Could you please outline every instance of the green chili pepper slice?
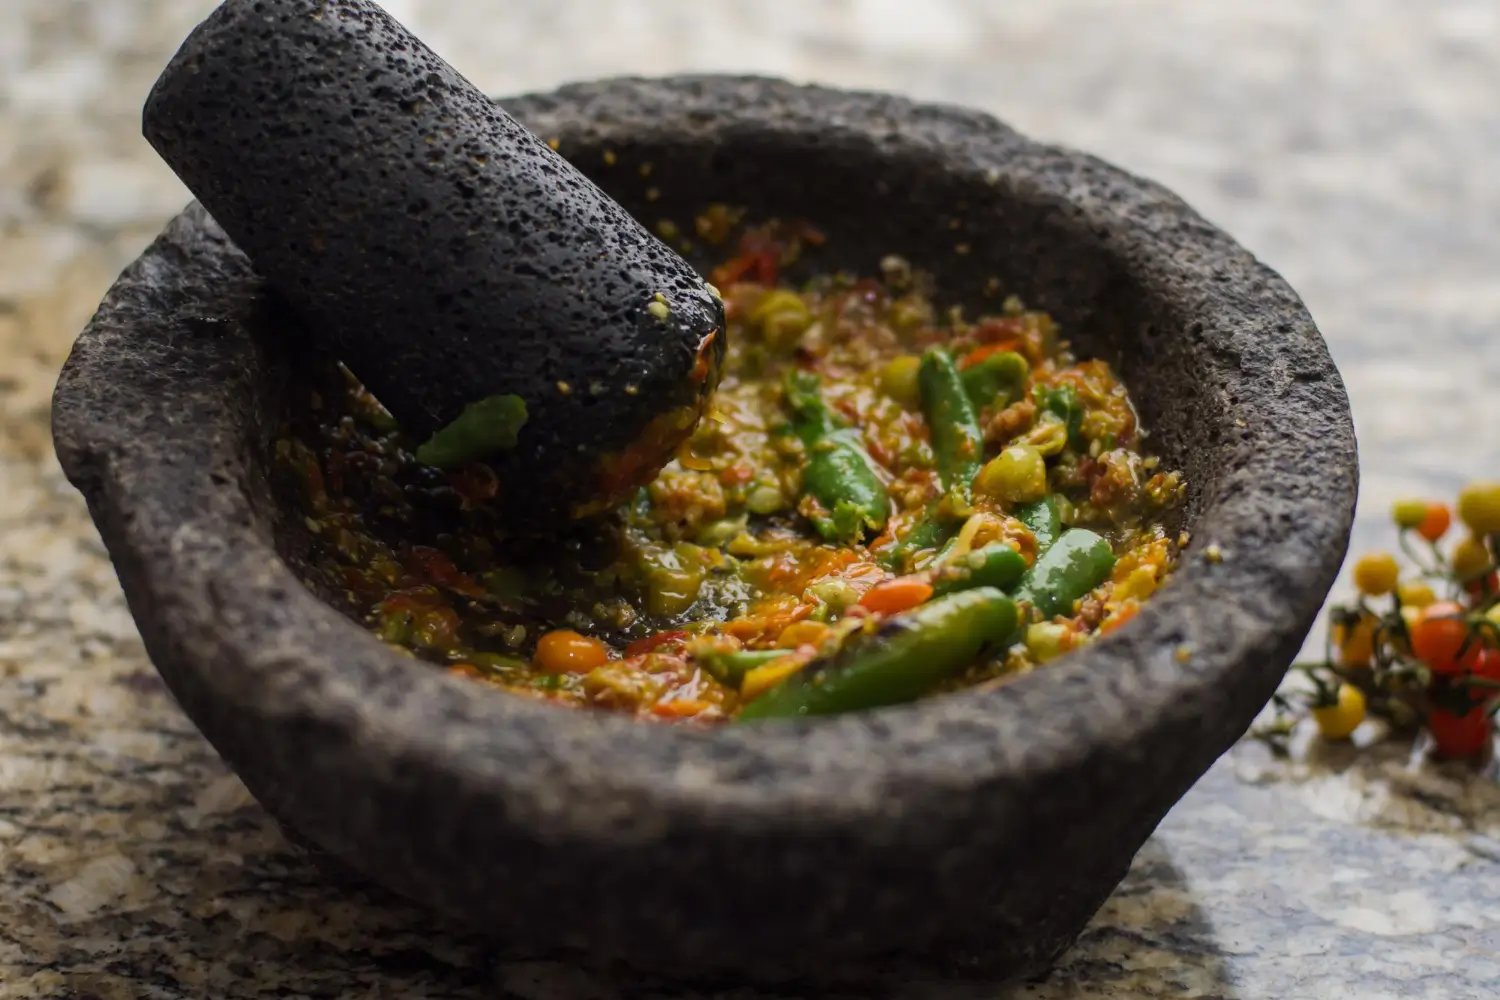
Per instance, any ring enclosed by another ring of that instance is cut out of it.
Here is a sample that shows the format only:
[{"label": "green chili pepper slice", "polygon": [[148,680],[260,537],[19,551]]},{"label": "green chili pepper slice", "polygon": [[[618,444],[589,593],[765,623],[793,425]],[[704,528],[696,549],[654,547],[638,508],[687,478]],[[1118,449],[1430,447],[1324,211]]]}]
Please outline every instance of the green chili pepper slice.
[{"label": "green chili pepper slice", "polygon": [[873,635],[857,640],[824,661],[811,664],[743,707],[737,717],[738,722],[850,712],[912,701],[974,662],[984,651],[1012,636],[1018,627],[1017,604],[996,588],[980,587],[933,600],[909,612],[890,618]]},{"label": "green chili pepper slice", "polygon": [[1024,557],[1013,547],[1003,544],[992,544],[972,551],[943,565],[933,576],[932,584],[935,597],[979,587],[992,587],[1003,590],[1011,588],[1025,574],[1027,567]]},{"label": "green chili pepper slice", "polygon": [[[982,464],[983,438],[975,411],[951,355],[939,348],[931,348],[923,355],[918,374],[923,411],[928,423],[942,487],[967,502],[972,481]],[[926,548],[937,548],[949,539],[957,527],[939,514],[936,503],[930,505],[886,557],[887,566],[902,567],[911,554]]]},{"label": "green chili pepper slice", "polygon": [[788,655],[792,651],[785,649],[768,649],[764,650],[740,650],[732,652],[713,652],[696,655],[694,659],[708,674],[731,688],[738,689],[746,673],[752,669]]},{"label": "green chili pepper slice", "polygon": [[1064,531],[1055,544],[1039,557],[1024,577],[1015,592],[1016,599],[1030,604],[1043,620],[1071,612],[1073,604],[1108,579],[1115,562],[1115,557],[1109,543],[1099,535],[1086,529],[1075,528]]},{"label": "green chili pepper slice", "polygon": [[803,487],[828,513],[814,519],[814,525],[825,541],[848,544],[857,542],[867,533],[878,533],[887,523],[891,501],[874,463],[863,448],[858,430],[842,426],[821,396],[818,378],[810,372],[792,371],[785,380],[785,398],[795,417],[790,427],[807,449],[807,462],[803,472]]},{"label": "green chili pepper slice", "polygon": [[957,525],[939,515],[935,501],[921,513],[897,544],[891,547],[880,561],[887,567],[898,572],[905,570],[907,561],[914,554],[926,549],[939,549],[951,539],[956,530]]},{"label": "green chili pepper slice", "polygon": [[514,447],[521,429],[527,421],[528,413],[524,400],[516,394],[492,396],[467,406],[457,418],[434,434],[415,451],[415,458],[422,463],[442,469],[448,469],[483,457],[496,451]]},{"label": "green chili pepper slice", "polygon": [[918,376],[923,410],[929,427],[934,454],[944,491],[957,492],[966,501],[973,478],[982,464],[983,438],[975,411],[951,355],[940,348],[931,348],[923,355]]},{"label": "green chili pepper slice", "polygon": [[1083,447],[1084,443],[1081,431],[1084,409],[1073,386],[1067,384],[1058,386],[1037,386],[1034,391],[1035,401],[1040,408],[1052,413],[1063,421],[1067,429],[1069,446],[1075,449]]},{"label": "green chili pepper slice", "polygon": [[1045,553],[1057,540],[1062,530],[1060,508],[1055,495],[1050,495],[1042,499],[1019,506],[1011,513],[1031,530],[1036,540],[1038,557]]},{"label": "green chili pepper slice", "polygon": [[1023,356],[1013,351],[1005,351],[990,355],[979,362],[961,371],[960,376],[969,400],[977,411],[991,405],[1002,406],[1008,405],[1021,395],[1021,391],[1030,370],[1027,362]]}]

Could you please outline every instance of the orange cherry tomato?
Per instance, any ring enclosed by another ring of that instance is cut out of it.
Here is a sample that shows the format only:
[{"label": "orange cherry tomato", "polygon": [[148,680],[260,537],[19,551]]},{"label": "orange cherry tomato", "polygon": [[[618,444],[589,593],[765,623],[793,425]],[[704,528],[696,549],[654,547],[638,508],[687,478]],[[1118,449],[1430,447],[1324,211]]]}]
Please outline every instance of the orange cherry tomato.
[{"label": "orange cherry tomato", "polygon": [[1428,503],[1422,519],[1416,527],[1416,532],[1429,542],[1434,543],[1441,539],[1451,524],[1452,517],[1449,508],[1441,502],[1433,501]]},{"label": "orange cherry tomato", "polygon": [[1432,709],[1427,720],[1427,726],[1434,738],[1439,755],[1450,758],[1471,758],[1479,755],[1490,743],[1492,731],[1492,721],[1482,708],[1476,707],[1460,717],[1442,709]]},{"label": "orange cherry tomato", "polygon": [[1421,616],[1411,628],[1412,652],[1436,673],[1453,675],[1473,669],[1483,649],[1477,639],[1470,641],[1470,630],[1463,618],[1465,610],[1454,602],[1439,602],[1422,609]]},{"label": "orange cherry tomato", "polygon": [[609,648],[600,641],[571,630],[555,630],[542,636],[538,643],[533,662],[541,669],[550,674],[585,673],[609,662]]},{"label": "orange cherry tomato", "polygon": [[932,596],[934,589],[928,582],[918,577],[900,577],[874,585],[860,600],[859,604],[871,612],[894,614],[916,607]]}]

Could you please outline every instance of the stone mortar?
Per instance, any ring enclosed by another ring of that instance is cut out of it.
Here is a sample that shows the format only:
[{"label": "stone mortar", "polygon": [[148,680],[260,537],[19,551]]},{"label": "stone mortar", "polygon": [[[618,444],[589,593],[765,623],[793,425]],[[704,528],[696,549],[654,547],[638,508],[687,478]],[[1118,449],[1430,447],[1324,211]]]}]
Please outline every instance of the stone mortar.
[{"label": "stone mortar", "polygon": [[604,81],[506,101],[506,107],[648,224],[721,200],[818,223],[831,238],[814,265],[871,271],[891,251],[939,274],[939,296],[978,311],[1006,292],[1053,313],[1083,353],[1115,362],[1134,394],[1155,450],[1191,483],[1182,525],[1193,537],[1176,574],[1133,620],[1108,638],[1014,684],[860,715],[707,731],[562,710],[481,687],[395,654],[302,585],[287,558],[301,519],[278,507],[269,484],[269,441],[290,405],[295,342],[245,259],[195,205],[125,272],[76,346],[56,389],[54,423],[58,454],[100,528],[151,656],[186,712],[271,812],[322,850],[370,878],[519,947],[565,948],[674,977],[851,979],[895,968],[1017,977],[1043,969],[1069,944],[1124,874],[1133,855],[1177,799],[1248,728],[1303,640],[1344,554],[1357,485],[1356,446],[1343,385],[1309,316],[1287,284],[1166,190],[1075,152],[1031,142],[985,114],[749,77]]}]

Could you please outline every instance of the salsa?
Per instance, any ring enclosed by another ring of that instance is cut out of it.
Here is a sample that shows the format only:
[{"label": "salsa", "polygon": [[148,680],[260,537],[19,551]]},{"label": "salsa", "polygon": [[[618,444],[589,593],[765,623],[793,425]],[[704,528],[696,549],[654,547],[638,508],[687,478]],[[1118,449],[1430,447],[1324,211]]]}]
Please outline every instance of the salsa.
[{"label": "salsa", "polygon": [[745,228],[721,205],[697,219],[696,235],[709,242],[737,241],[737,250],[709,276],[724,296],[728,341],[724,377],[708,412],[674,460],[627,502],[562,534],[537,538],[502,521],[491,502],[507,487],[481,462],[440,470],[417,459],[418,447],[342,366],[317,373],[310,409],[277,440],[278,461],[303,513],[307,535],[298,559],[307,581],[399,651],[517,695],[627,713],[642,719],[712,723],[844,712],[909,701],[935,692],[1005,683],[1119,625],[1163,582],[1182,544],[1162,516],[1184,497],[1184,480],[1142,449],[1143,432],[1126,389],[1105,361],[1075,359],[1051,318],[1014,301],[973,320],[935,303],[928,278],[897,257],[886,257],[877,276],[826,274],[793,285],[782,270],[821,235],[808,227],[777,223]]}]

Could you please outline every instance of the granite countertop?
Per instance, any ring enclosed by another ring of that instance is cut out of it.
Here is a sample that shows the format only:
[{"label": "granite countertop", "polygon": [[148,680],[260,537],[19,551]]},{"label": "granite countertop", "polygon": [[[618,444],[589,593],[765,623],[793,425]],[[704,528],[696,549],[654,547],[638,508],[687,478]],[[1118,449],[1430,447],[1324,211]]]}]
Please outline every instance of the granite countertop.
[{"label": "granite countertop", "polygon": [[[1286,275],[1318,318],[1349,384],[1361,441],[1365,482],[1356,545],[1389,544],[1382,514],[1397,494],[1450,494],[1467,476],[1500,470],[1500,183],[1500,8],[1490,1],[1138,0],[1127,5],[1084,0],[827,0],[658,0],[599,4],[589,0],[386,1],[486,90],[500,94],[615,73],[743,69],[984,106],[1031,134],[1083,147],[1170,185]],[[139,137],[139,107],[156,72],[214,0],[5,0],[0,5],[0,997],[515,997],[537,1000],[760,995],[728,985],[699,992],[585,974],[544,956],[511,956],[368,888],[334,883],[289,844],[177,709],[152,671],[84,506],[57,469],[47,431],[50,389],[71,342],[113,277],[187,197]],[[1500,786],[1462,770],[1409,766],[1403,746],[1312,754],[1286,764],[1248,741],[1227,755],[1170,815],[1084,937],[1048,980],[1006,991],[985,983],[891,983],[890,996],[914,998],[1479,998],[1500,988]]]}]

